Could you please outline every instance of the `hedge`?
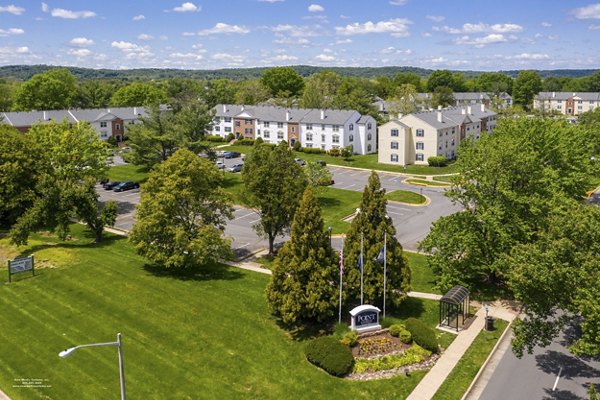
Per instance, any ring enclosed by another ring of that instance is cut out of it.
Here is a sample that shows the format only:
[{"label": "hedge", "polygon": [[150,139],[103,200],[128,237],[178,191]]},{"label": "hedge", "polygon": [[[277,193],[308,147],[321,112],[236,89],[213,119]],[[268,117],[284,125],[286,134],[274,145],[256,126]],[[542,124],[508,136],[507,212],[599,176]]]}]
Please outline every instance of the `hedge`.
[{"label": "hedge", "polygon": [[350,349],[342,344],[335,338],[328,336],[315,339],[308,343],[305,349],[305,354],[309,362],[321,368],[333,376],[344,376],[352,370],[354,359]]},{"label": "hedge", "polygon": [[305,147],[300,150],[303,152],[309,154],[325,154],[326,152],[326,151],[319,148],[311,148]]},{"label": "hedge", "polygon": [[373,372],[383,370],[388,370],[422,362],[428,358],[431,354],[431,352],[417,345],[414,345],[404,352],[400,354],[388,355],[380,357],[365,359],[357,359],[354,365],[353,372],[358,373],[362,373],[367,371],[371,371]]},{"label": "hedge", "polygon": [[442,156],[432,156],[427,159],[429,166],[438,167],[443,167],[447,165],[448,164],[448,160],[446,157]]},{"label": "hedge", "polygon": [[426,349],[435,353],[439,351],[439,346],[437,338],[435,331],[419,320],[414,318],[410,318],[405,321],[406,329],[410,332],[415,343]]},{"label": "hedge", "polygon": [[225,138],[222,137],[217,135],[210,135],[206,137],[206,140],[210,142],[223,142]]}]

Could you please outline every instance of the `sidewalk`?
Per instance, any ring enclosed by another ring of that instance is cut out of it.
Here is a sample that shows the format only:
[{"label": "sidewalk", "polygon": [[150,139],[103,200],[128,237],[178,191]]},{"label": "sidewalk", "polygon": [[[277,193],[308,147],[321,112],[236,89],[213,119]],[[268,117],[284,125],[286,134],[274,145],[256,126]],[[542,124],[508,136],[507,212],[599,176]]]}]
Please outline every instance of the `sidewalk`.
[{"label": "sidewalk", "polygon": [[[428,400],[432,398],[475,339],[479,332],[484,328],[485,322],[485,311],[482,307],[475,315],[474,320],[468,328],[460,332],[452,343],[441,356],[434,366],[420,382],[407,399],[408,400]],[[506,305],[497,302],[489,305],[489,315],[495,318],[499,318],[504,319],[510,322],[516,317],[517,313],[512,307],[512,305]]]}]

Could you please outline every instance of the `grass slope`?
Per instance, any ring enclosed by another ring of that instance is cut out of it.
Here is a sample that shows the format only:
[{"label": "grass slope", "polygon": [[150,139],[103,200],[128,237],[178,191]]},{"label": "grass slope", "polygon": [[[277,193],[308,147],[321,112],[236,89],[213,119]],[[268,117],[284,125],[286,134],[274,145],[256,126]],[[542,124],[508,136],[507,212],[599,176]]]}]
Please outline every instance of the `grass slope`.
[{"label": "grass slope", "polygon": [[[124,363],[128,396],[137,399],[279,399],[283,398],[304,399],[337,398],[366,399],[401,399],[406,397],[423,376],[423,372],[382,381],[352,382],[332,377],[315,368],[305,360],[302,349],[304,344],[290,339],[269,314],[263,294],[269,276],[217,265],[200,274],[177,277],[148,267],[132,250],[126,239],[108,234],[105,243],[94,245],[91,237],[84,236],[82,225],[73,226],[73,241],[62,243],[49,236],[36,235],[22,252],[35,252],[39,269],[37,277],[19,276],[14,284],[0,286],[0,342],[0,386],[12,399],[105,399],[118,397],[119,385],[116,348],[110,347],[80,349],[67,359],[58,358],[58,351],[78,344],[115,341],[117,332],[123,333]],[[49,387],[13,388],[19,378],[42,378]],[[425,308],[422,303],[415,303],[412,314],[424,313]],[[5,238],[0,249],[7,255],[11,251]],[[6,270],[1,270],[0,278],[6,280]]]},{"label": "grass slope", "polygon": [[434,289],[435,280],[435,276],[431,269],[427,265],[427,257],[426,255],[405,251],[404,254],[408,259],[411,270],[411,286],[413,291],[442,294],[442,293]]}]

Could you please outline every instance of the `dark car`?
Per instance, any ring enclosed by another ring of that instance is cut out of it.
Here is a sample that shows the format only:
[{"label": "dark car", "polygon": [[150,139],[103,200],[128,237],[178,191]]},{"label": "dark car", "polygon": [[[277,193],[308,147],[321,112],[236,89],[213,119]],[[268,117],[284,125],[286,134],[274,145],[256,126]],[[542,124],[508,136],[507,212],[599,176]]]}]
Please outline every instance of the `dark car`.
[{"label": "dark car", "polygon": [[107,178],[103,178],[100,180],[100,184],[103,185],[109,182],[109,179]]},{"label": "dark car", "polygon": [[103,184],[103,188],[106,190],[110,190],[115,189],[113,188],[121,183],[122,182],[116,181],[109,181]]},{"label": "dark car", "polygon": [[303,166],[307,163],[302,159],[300,158],[296,158],[294,159],[296,163],[302,166]]},{"label": "dark car", "polygon": [[222,157],[228,159],[240,157],[242,155],[238,152],[228,151],[224,153]]},{"label": "dark car", "polygon": [[231,166],[226,169],[229,172],[241,172],[243,168],[243,164],[241,163],[239,164],[235,164]]},{"label": "dark car", "polygon": [[113,190],[113,191],[118,192],[135,189],[139,188],[139,183],[130,181],[125,181],[127,182],[122,182],[115,186]]}]

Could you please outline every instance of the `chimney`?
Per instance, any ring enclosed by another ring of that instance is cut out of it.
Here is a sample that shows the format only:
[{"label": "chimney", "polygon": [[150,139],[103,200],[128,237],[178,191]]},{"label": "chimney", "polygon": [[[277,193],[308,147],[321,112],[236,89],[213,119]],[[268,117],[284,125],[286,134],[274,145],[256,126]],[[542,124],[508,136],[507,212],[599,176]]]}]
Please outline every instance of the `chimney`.
[{"label": "chimney", "polygon": [[556,94],[557,93],[553,91],[552,94],[552,98],[555,98]]},{"label": "chimney", "polygon": [[47,115],[46,111],[43,111],[43,120],[46,121],[47,121]]},{"label": "chimney", "polygon": [[441,123],[443,121],[442,117],[442,113],[439,109],[437,112],[437,121]]},{"label": "chimney", "polygon": [[110,113],[111,112],[109,107],[107,110],[107,113]]},{"label": "chimney", "polygon": [[467,114],[472,114],[472,110],[470,105],[468,106],[467,107]]},{"label": "chimney", "polygon": [[242,104],[241,109],[240,111],[244,111],[244,104],[243,106]]},{"label": "chimney", "polygon": [[404,115],[400,112],[399,111],[397,119],[400,120],[403,116]]},{"label": "chimney", "polygon": [[133,110],[134,117],[135,116],[137,115],[137,107],[134,107]]},{"label": "chimney", "polygon": [[440,110],[442,110],[442,105],[438,105],[437,109]]},{"label": "chimney", "polygon": [[461,108],[461,114],[464,115],[466,114],[466,112],[465,108]]},{"label": "chimney", "polygon": [[226,113],[227,111],[227,105],[225,104],[223,104],[223,113]]},{"label": "chimney", "polygon": [[481,111],[482,113],[485,112],[485,104],[483,103],[481,103]]},{"label": "chimney", "polygon": [[290,121],[291,118],[289,110],[286,110],[286,114],[285,117],[286,121]]},{"label": "chimney", "polygon": [[320,119],[323,120],[324,120],[325,116],[325,112],[322,108],[320,111]]}]

